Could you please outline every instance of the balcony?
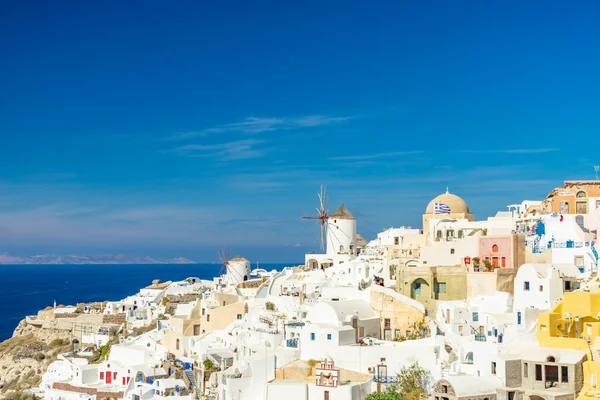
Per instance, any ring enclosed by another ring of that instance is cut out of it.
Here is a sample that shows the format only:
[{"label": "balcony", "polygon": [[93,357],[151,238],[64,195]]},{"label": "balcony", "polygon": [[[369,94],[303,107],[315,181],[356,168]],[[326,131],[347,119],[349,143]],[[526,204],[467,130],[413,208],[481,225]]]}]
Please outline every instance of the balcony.
[{"label": "balcony", "polygon": [[286,343],[287,347],[296,348],[298,348],[298,340],[297,338],[293,338],[291,339],[287,339]]}]

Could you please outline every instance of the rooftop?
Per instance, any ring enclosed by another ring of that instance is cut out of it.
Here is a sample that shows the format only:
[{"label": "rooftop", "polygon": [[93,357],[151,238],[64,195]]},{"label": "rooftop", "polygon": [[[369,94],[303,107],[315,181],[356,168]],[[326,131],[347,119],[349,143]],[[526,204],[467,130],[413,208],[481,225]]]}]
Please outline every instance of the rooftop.
[{"label": "rooftop", "polygon": [[341,206],[335,211],[331,214],[329,216],[330,219],[341,219],[356,220],[355,216],[343,205],[345,204],[341,204]]}]

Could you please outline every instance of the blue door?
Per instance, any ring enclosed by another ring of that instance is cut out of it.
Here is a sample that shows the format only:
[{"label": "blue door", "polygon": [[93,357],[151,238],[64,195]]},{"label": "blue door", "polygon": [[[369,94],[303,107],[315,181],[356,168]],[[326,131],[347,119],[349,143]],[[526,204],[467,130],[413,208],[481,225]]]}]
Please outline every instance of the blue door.
[{"label": "blue door", "polygon": [[521,323],[521,312],[517,312],[517,317],[519,326]]}]

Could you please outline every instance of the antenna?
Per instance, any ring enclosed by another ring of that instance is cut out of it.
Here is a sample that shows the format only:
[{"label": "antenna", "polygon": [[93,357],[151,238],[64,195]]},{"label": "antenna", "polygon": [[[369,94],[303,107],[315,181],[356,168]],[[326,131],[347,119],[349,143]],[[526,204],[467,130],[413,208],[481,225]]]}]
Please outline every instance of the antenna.
[{"label": "antenna", "polygon": [[596,178],[596,180],[599,180],[598,174],[599,172],[600,166],[596,165],[594,167]]}]

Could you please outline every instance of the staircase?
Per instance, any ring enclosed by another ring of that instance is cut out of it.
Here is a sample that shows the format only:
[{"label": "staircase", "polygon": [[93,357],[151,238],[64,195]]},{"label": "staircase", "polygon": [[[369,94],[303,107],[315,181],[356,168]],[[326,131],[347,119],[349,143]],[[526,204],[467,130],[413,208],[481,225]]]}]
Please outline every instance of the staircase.
[{"label": "staircase", "polygon": [[191,390],[196,387],[196,381],[195,376],[193,370],[185,370],[185,376],[188,378],[186,379],[189,383],[190,390]]}]

